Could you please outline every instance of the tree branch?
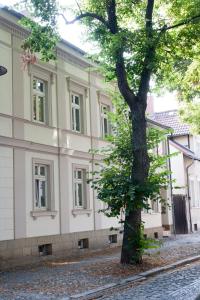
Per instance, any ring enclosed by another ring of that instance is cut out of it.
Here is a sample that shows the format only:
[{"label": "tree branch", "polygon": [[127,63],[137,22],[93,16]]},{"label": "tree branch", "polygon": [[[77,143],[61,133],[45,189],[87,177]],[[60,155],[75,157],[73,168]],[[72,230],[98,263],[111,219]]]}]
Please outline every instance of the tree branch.
[{"label": "tree branch", "polygon": [[[117,49],[115,54],[116,58],[116,62],[115,66],[116,68],[116,75],[119,89],[122,95],[129,106],[131,108],[133,105],[133,99],[135,96],[133,92],[130,88],[128,83],[123,54],[124,50],[122,45],[119,45],[119,48]],[[107,2],[107,10],[108,20],[110,31],[113,35],[118,34],[119,30],[117,21],[116,10],[116,2],[115,0],[111,0]]]},{"label": "tree branch", "polygon": [[82,11],[80,6],[77,0],[75,0],[76,4],[77,5],[80,12],[81,15],[82,13]]},{"label": "tree branch", "polygon": [[149,90],[149,83],[152,70],[153,69],[149,66],[153,61],[155,54],[155,49],[156,45],[153,43],[152,45],[153,33],[153,26],[152,22],[154,5],[154,0],[147,0],[146,15],[145,17],[146,21],[146,38],[147,38],[146,42],[148,46],[146,52],[146,54],[144,60],[144,64],[143,69],[141,74],[141,78],[139,88],[138,94],[139,98],[146,100],[146,96]]},{"label": "tree branch", "polygon": [[68,21],[64,14],[61,13],[60,16],[62,16],[64,20],[67,25],[75,23],[75,22],[87,17],[98,20],[99,21],[103,24],[110,30],[109,26],[108,21],[106,21],[103,17],[98,15],[94,13],[86,12],[87,13],[82,13],[73,19],[74,20]]},{"label": "tree branch", "polygon": [[164,32],[168,30],[176,28],[182,26],[189,24],[195,21],[196,20],[200,19],[200,15],[196,15],[198,16],[195,16],[189,19],[183,21],[174,25],[168,26],[166,26],[166,25],[159,29],[159,31],[164,31]]}]

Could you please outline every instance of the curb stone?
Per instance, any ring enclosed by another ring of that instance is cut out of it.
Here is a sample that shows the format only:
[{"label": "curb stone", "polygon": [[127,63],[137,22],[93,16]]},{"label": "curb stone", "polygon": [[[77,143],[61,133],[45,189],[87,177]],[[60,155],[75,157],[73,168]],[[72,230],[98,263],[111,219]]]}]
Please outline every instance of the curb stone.
[{"label": "curb stone", "polygon": [[[200,255],[190,257],[162,267],[158,267],[138,274],[133,276],[131,276],[121,280],[117,283],[112,283],[93,289],[77,294],[70,296],[69,300],[72,299],[95,299],[90,297],[95,296],[95,294],[98,294],[97,298],[101,298],[102,294],[101,292],[103,292],[112,288],[120,287],[127,284],[132,283],[139,281],[145,280],[147,278],[176,268],[194,262],[198,260],[200,260]],[[85,298],[85,297],[89,297],[90,298]]]}]

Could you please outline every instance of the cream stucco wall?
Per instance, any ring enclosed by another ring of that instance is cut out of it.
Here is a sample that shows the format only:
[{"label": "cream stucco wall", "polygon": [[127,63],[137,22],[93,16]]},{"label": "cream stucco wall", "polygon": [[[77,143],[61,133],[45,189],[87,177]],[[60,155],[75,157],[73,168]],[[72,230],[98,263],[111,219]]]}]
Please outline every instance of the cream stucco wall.
[{"label": "cream stucco wall", "polygon": [[[107,146],[107,142],[101,138],[100,121],[100,103],[108,104],[112,110],[112,104],[107,91],[116,87],[106,84],[104,78],[91,69],[92,65],[79,51],[63,43],[58,46],[58,59],[52,63],[44,63],[38,59],[35,65],[29,65],[23,70],[20,58],[22,41],[26,34],[19,26],[15,17],[4,11],[0,10],[0,64],[5,65],[9,72],[0,78],[0,144],[13,148],[0,147],[0,169],[8,175],[8,181],[4,180],[0,172],[0,195],[5,196],[8,202],[0,198],[0,216],[0,222],[4,221],[4,229],[0,231],[0,239],[5,239],[33,237],[63,234],[73,232],[90,231],[122,226],[117,218],[109,218],[98,212],[102,205],[98,200],[93,190],[88,186],[87,200],[88,204],[87,210],[79,212],[74,210],[73,179],[73,166],[77,165],[91,171],[95,164],[88,150]],[[44,214],[35,218],[31,213],[33,209],[33,159],[52,162],[53,166],[53,183],[54,189],[53,198],[56,212],[54,216]],[[32,81],[34,75],[47,83],[48,90],[47,103],[48,123],[42,124],[33,121],[32,92]],[[82,97],[82,114],[83,132],[79,133],[72,132],[71,119],[71,95],[74,91]],[[158,214],[144,214],[145,228],[162,227],[161,209]],[[9,180],[9,188],[3,188]],[[14,165],[14,178],[12,171]],[[4,166],[7,160],[8,165]],[[10,183],[14,181],[14,186]]]},{"label": "cream stucco wall", "polygon": [[13,152],[12,148],[2,147],[0,147],[0,240],[9,240],[14,238],[14,224],[13,215],[14,211],[13,202]]}]

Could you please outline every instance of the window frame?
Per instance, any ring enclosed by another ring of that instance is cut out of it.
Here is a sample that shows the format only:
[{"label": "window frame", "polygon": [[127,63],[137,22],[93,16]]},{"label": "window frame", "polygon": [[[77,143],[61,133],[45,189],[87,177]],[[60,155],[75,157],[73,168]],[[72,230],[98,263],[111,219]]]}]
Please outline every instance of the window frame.
[{"label": "window frame", "polygon": [[[32,161],[32,177],[33,195],[33,199],[32,212],[51,212],[55,211],[55,204],[54,185],[54,162],[52,161],[39,159],[33,158]],[[46,202],[46,206],[44,207],[37,207],[36,204],[36,194],[35,181],[36,177],[37,177],[41,177],[38,175],[36,176],[35,173],[35,166],[38,166],[36,165],[42,166],[46,166],[47,173],[46,176],[46,196],[47,194]]]},{"label": "window frame", "polygon": [[[85,207],[85,192],[84,171],[83,169],[76,168],[73,173],[74,189],[74,207],[78,209],[84,209]],[[79,186],[81,186],[81,200],[79,197]],[[80,179],[78,175],[79,171],[81,175],[81,177]]]},{"label": "window frame", "polygon": [[[30,81],[30,89],[31,109],[31,116],[30,116],[33,123],[40,125],[46,126],[50,126],[52,123],[52,85],[55,81],[55,77],[54,73],[49,70],[43,69],[42,67],[38,66],[33,66],[31,65],[29,69]],[[37,120],[34,120],[34,116],[33,97],[34,93],[33,92],[33,82],[34,78],[35,78],[44,82],[45,82],[45,88],[46,92],[45,99],[45,122],[41,122]]]},{"label": "window frame", "polygon": [[[48,111],[47,105],[48,93],[47,94],[48,88],[48,82],[42,79],[35,76],[33,76],[32,81],[32,118],[33,122],[39,123],[42,124],[47,124],[48,115],[47,111]],[[40,121],[39,118],[40,113],[39,108],[40,106],[38,98],[40,97],[43,97],[43,117],[44,121]],[[43,83],[44,87],[44,91],[43,93],[33,87],[34,79],[37,82]],[[34,109],[34,95],[36,98],[36,120],[34,117],[35,112]]]},{"label": "window frame", "polygon": [[[87,165],[72,164],[72,182],[73,200],[73,209],[72,213],[75,214],[77,213],[75,212],[84,212],[88,213],[88,216],[91,212],[90,207],[90,199],[89,186],[87,183],[87,174],[89,171],[89,166]],[[83,205],[79,206],[80,205],[76,205],[77,202],[75,198],[75,192],[76,188],[75,185],[79,183],[80,183],[79,179],[75,179],[74,175],[76,171],[80,171],[81,170],[83,175],[82,182],[82,189],[83,201]]]},{"label": "window frame", "polygon": [[[82,98],[80,94],[73,92],[70,93],[71,109],[71,128],[73,132],[82,133],[83,133],[84,126],[83,125],[83,109]],[[77,122],[76,121],[76,110],[80,111],[79,112],[79,126],[80,130],[75,129],[76,127]],[[73,103],[73,98],[74,100],[76,96],[79,100],[79,104],[76,104],[75,101]],[[73,119],[74,117],[74,121],[73,123]],[[73,127],[74,125],[74,129]]]},{"label": "window frame", "polygon": [[[110,127],[110,123],[108,118],[108,114],[107,113],[111,112],[110,111],[110,105],[104,103],[100,103],[100,128],[101,136],[103,139],[111,133]],[[105,132],[104,120],[106,120],[107,124],[107,135]],[[103,110],[103,108],[106,108],[106,113]]]}]

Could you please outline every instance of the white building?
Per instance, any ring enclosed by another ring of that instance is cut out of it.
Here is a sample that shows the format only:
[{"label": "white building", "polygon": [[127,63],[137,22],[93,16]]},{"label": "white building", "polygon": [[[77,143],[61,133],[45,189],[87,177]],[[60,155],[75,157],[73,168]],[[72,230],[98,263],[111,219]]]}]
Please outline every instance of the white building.
[{"label": "white building", "polygon": [[[8,73],[0,78],[0,252],[1,262],[5,258],[12,258],[49,253],[63,252],[67,255],[80,253],[80,248],[86,248],[93,249],[108,246],[112,243],[119,244],[122,238],[120,231],[110,231],[110,227],[120,228],[118,220],[113,218],[108,218],[98,212],[102,205],[96,198],[95,193],[86,182],[87,172],[94,169],[94,159],[88,150],[107,145],[104,138],[110,129],[105,111],[112,109],[111,102],[106,92],[106,87],[102,77],[92,70],[92,65],[84,56],[83,51],[64,41],[59,44],[57,50],[57,61],[50,63],[45,63],[38,60],[34,65],[29,64],[26,70],[22,70],[21,59],[21,44],[27,33],[24,29],[19,26],[18,21],[21,15],[6,8],[0,8],[0,65],[4,65],[8,69]],[[156,209],[143,214],[147,235],[161,236],[163,224],[160,205]]]},{"label": "white building", "polygon": [[188,125],[182,123],[176,110],[155,113],[152,119],[160,123],[168,126],[174,129],[170,137],[169,135],[169,141],[170,153],[176,153],[176,155],[170,158],[173,183],[172,191],[172,195],[174,206],[174,220],[175,228],[177,233],[186,233],[198,230],[200,229],[200,137],[191,134]]}]

